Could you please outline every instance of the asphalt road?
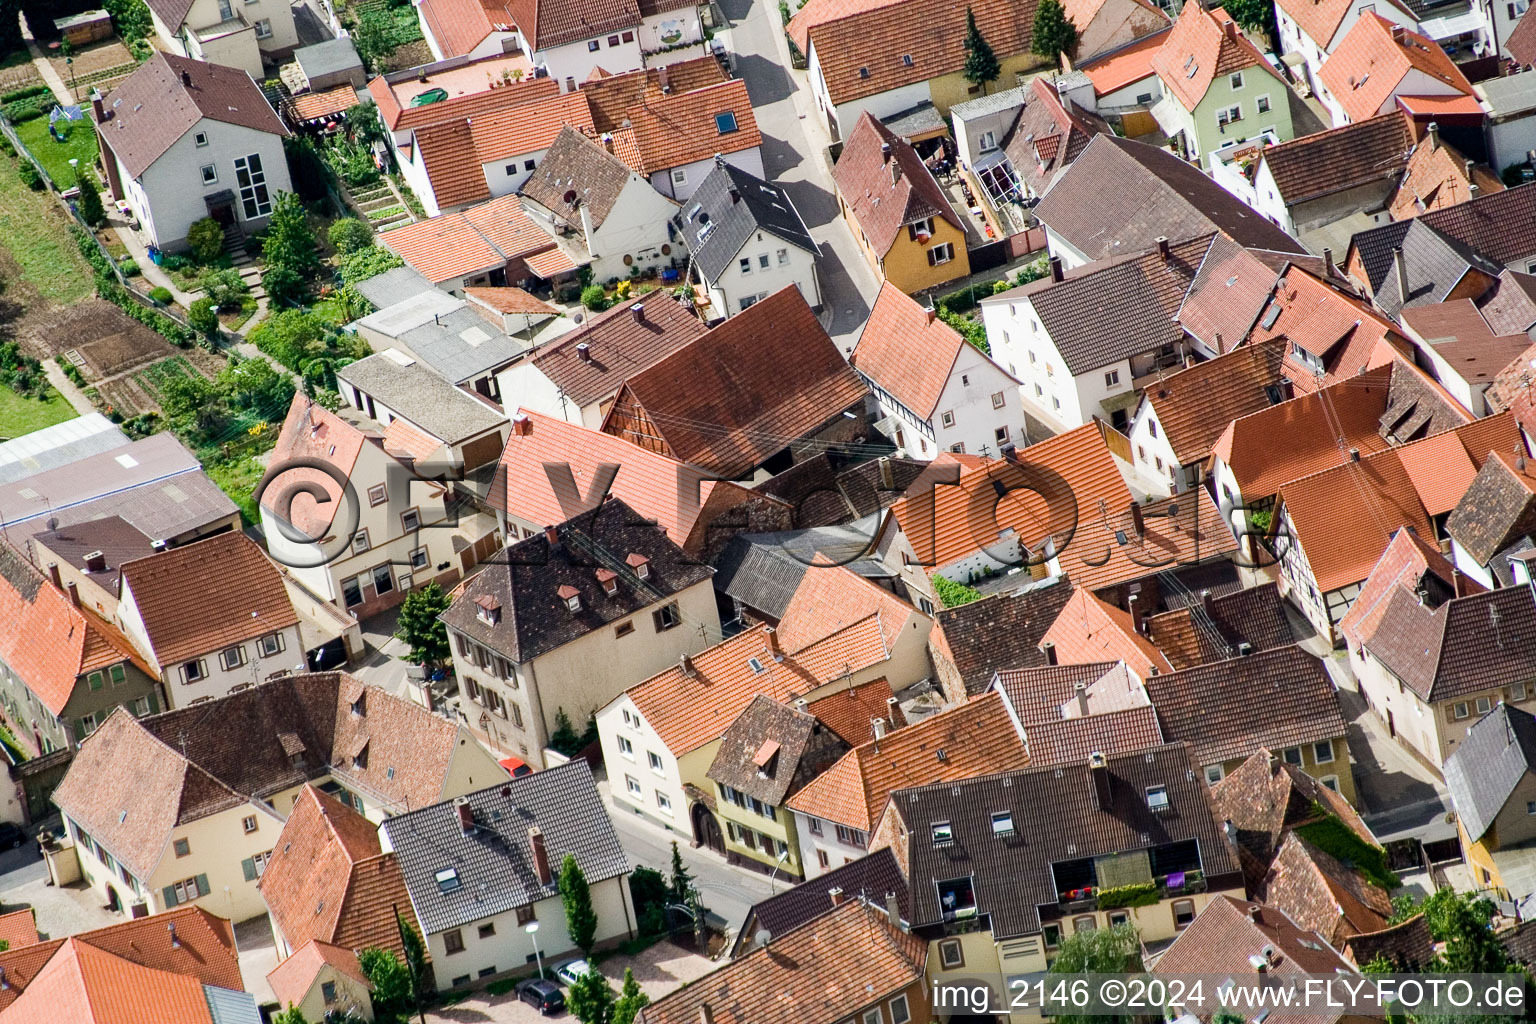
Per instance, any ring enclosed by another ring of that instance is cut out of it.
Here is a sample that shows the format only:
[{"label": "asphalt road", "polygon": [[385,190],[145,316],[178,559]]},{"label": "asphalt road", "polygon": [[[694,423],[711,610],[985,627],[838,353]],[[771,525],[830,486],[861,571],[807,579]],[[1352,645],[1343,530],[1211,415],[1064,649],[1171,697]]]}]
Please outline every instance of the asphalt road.
[{"label": "asphalt road", "polygon": [[20,848],[0,850],[0,899],[6,893],[22,885],[46,878],[47,870],[36,842],[29,838]]}]

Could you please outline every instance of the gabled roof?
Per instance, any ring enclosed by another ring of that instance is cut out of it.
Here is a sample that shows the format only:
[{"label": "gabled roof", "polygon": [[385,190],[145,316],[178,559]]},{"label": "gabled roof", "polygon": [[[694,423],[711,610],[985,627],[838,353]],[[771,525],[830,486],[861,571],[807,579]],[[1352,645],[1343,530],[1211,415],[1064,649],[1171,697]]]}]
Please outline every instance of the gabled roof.
[{"label": "gabled roof", "polygon": [[1219,232],[1214,236],[1178,309],[1177,318],[1184,330],[1220,354],[1240,344],[1257,320],[1281,271]]},{"label": "gabled roof", "polygon": [[693,1024],[706,1018],[718,1024],[802,1024],[813,1006],[818,1020],[842,1020],[867,1007],[876,1006],[923,980],[928,951],[928,941],[892,926],[885,915],[883,894],[872,897],[870,906],[855,897],[786,933],[776,933],[767,948],[755,949],[641,1009],[635,1024]]},{"label": "gabled roof", "polygon": [[337,799],[307,784],[299,793],[259,884],[270,915],[291,949],[308,943],[335,944],[352,950],[373,947],[403,951],[393,906],[403,907],[408,898],[394,853],[383,853],[376,825]]},{"label": "gabled roof", "polygon": [[1281,366],[1286,348],[1275,341],[1241,346],[1224,355],[1183,370],[1148,385],[1145,395],[1180,465],[1194,465],[1208,456],[1212,447],[1233,420],[1268,408],[1283,400],[1287,390],[1281,381]]},{"label": "gabled roof", "polygon": [[[32,538],[34,557],[45,562],[54,558],[73,567],[85,577],[96,582],[110,593],[116,594],[122,564],[153,553],[153,540],[119,516],[114,515],[86,521],[38,534]],[[105,565],[101,570],[90,570],[85,556],[101,552]],[[38,547],[47,547],[48,559],[44,558]]]},{"label": "gabled roof", "polygon": [[1350,119],[1359,122],[1373,117],[1399,88],[1412,71],[1417,71],[1437,82],[1440,93],[1460,94],[1465,97],[1466,112],[1479,114],[1481,109],[1473,97],[1471,83],[1433,39],[1403,28],[1373,12],[1364,12],[1357,20],[1323,64],[1318,76]]},{"label": "gabled roof", "polygon": [[1522,17],[1505,41],[1505,48],[1509,55],[1521,64],[1528,66],[1536,62],[1536,21],[1526,24]]},{"label": "gabled roof", "polygon": [[1427,702],[1437,702],[1528,680],[1530,663],[1536,656],[1536,607],[1528,587],[1512,587],[1450,599],[1434,608],[1420,604],[1414,594],[1401,587],[1389,599],[1380,624],[1364,645],[1384,667]]},{"label": "gabled roof", "polygon": [[[1040,905],[1056,906],[1061,897],[1053,876],[1052,862],[1100,857],[1191,841],[1197,842],[1206,881],[1213,892],[1238,886],[1237,864],[1211,810],[1207,786],[1183,744],[1168,744],[1106,758],[1102,783],[1106,808],[1099,805],[1099,790],[1086,759],[1075,764],[1033,768],[904,789],[892,794],[891,808],[900,814],[907,831],[905,874],[910,878],[942,882],[970,877],[978,917],[987,916],[995,941],[1040,933]],[[945,920],[938,884],[912,885],[913,928],[931,927]],[[1162,786],[1169,808],[1161,812],[1147,806],[1147,788]],[[934,843],[933,826],[947,823],[952,843]],[[995,814],[1011,816],[1012,832],[1000,834],[993,823]]]},{"label": "gabled roof", "polygon": [[[733,79],[686,90],[671,88],[664,93],[659,86],[647,90],[646,98],[627,112],[621,125],[610,130],[615,138],[615,151],[640,173],[652,175],[725,154],[743,152],[760,146],[763,138],[743,79]],[[719,64],[712,56],[699,59]],[[598,86],[615,80],[603,79]]]},{"label": "gabled roof", "polygon": [[634,112],[665,96],[692,92],[732,80],[714,55],[706,55],[620,74],[594,73],[581,85],[581,92],[588,98],[597,131],[617,133],[630,126]]},{"label": "gabled roof", "polygon": [[[362,431],[299,392],[295,396],[283,424],[269,464],[283,465],[306,459],[320,459],[348,477],[368,440]],[[279,487],[263,491],[263,508],[282,518],[301,533],[318,540],[326,535],[343,500],[342,485],[328,473],[316,469],[288,468],[283,475],[299,486],[322,488],[329,500],[319,503],[307,491],[291,490],[294,497],[284,508],[277,507]]]},{"label": "gabled roof", "polygon": [[1100,98],[1154,76],[1151,63],[1172,28],[1171,24],[1150,34],[1095,56],[1089,61],[1076,67],[1092,80],[1096,96]]},{"label": "gabled roof", "polygon": [[1038,195],[1044,194],[1060,174],[1079,157],[1094,136],[1112,132],[1102,117],[1062,98],[1047,76],[1036,77],[1029,88],[1019,90],[1023,106],[1003,142],[1003,147],[1019,177]]},{"label": "gabled roof", "polygon": [[839,736],[822,725],[810,714],[758,693],[722,735],[720,746],[706,773],[707,777],[773,806],[783,805],[784,799],[820,773],[847,750],[849,745]]},{"label": "gabled roof", "polygon": [[990,686],[997,670],[1008,668],[1028,668],[1047,664],[1038,644],[1075,591],[1071,583],[1059,577],[1005,594],[988,597],[955,608],[938,610],[930,642],[933,653],[954,664],[969,696],[975,696]]},{"label": "gabled roof", "polygon": [[1503,191],[1505,187],[1499,177],[1488,168],[1476,164],[1450,145],[1438,139],[1438,132],[1432,132],[1414,148],[1408,160],[1402,177],[1388,207],[1393,220],[1408,218],[1429,211],[1451,207],[1466,201],[1475,194],[1490,194]]},{"label": "gabled roof", "polygon": [[1287,351],[1284,370],[1300,392],[1312,391],[1321,386],[1356,377],[1361,371],[1387,363],[1394,351],[1395,326],[1364,302],[1342,292],[1301,269],[1293,267],[1278,279],[1269,301],[1249,335],[1249,343],[1277,341],[1287,348],[1298,345],[1322,364],[1321,381],[1315,363],[1301,360]]},{"label": "gabled roof", "polygon": [[[635,418],[646,420],[671,456],[731,479],[746,473],[797,439],[811,433],[862,400],[869,393],[816,318],[798,289],[791,284],[629,378],[615,399],[602,429],[622,437],[633,432],[623,425]],[[649,434],[625,438],[655,449],[657,438]]]},{"label": "gabled roof", "polygon": [[541,0],[422,0],[422,16],[449,58],[469,53],[494,32],[510,32],[514,27],[525,37],[530,52],[604,35],[622,28],[636,28],[642,17],[633,5],[617,0],[586,0],[572,4],[557,4]]},{"label": "gabled roof", "polygon": [[461,212],[445,214],[385,232],[378,236],[379,244],[386,246],[435,284],[476,275],[504,267],[513,260],[553,248],[549,235],[527,218],[516,194],[510,194]]},{"label": "gabled roof", "polygon": [[1343,737],[1346,731],[1336,692],[1322,662],[1295,645],[1145,678],[1144,682],[1166,736],[1172,742],[1188,742],[1198,763],[1208,765],[1246,756],[1261,748],[1273,750]]},{"label": "gabled roof", "polygon": [[1506,268],[1492,289],[1479,300],[1479,311],[1490,328],[1497,334],[1511,334],[1528,333],[1536,321],[1536,276]]},{"label": "gabled roof", "polygon": [[969,702],[857,746],[787,801],[787,806],[799,812],[871,833],[891,792],[901,786],[962,779],[1023,766],[1029,760],[999,694],[987,693]]},{"label": "gabled roof", "polygon": [[[1288,15],[1306,35],[1324,53],[1331,52],[1331,43],[1353,6],[1352,0],[1278,0],[1277,7]],[[1414,18],[1413,14],[1401,5],[1388,1],[1408,18]]]},{"label": "gabled roof", "polygon": [[1354,865],[1343,862],[1293,832],[1284,840],[1265,880],[1262,892],[1265,903],[1285,912],[1301,925],[1317,933],[1330,943],[1339,946],[1352,934],[1377,932],[1386,927],[1392,914],[1392,901],[1387,891],[1372,883]]},{"label": "gabled roof", "polygon": [[327,965],[370,991],[372,986],[360,968],[355,949],[312,939],[298,948],[267,975],[267,980],[279,1005],[293,1005],[301,1003],[312,987],[321,970]]},{"label": "gabled roof", "polygon": [[103,108],[108,120],[97,126],[98,133],[133,178],[139,177],[203,118],[284,137],[289,133],[256,84],[244,70],[157,52],[103,99]]},{"label": "gabled roof", "polygon": [[1109,135],[1096,136],[1035,208],[1036,215],[1049,229],[1092,260],[1151,249],[1160,235],[1175,243],[1221,230],[1240,245],[1286,253],[1303,253],[1301,245],[1191,165],[1165,149]]},{"label": "gabled roof", "polygon": [[[1398,109],[1381,115],[1310,135],[1300,137],[1261,150],[1261,161],[1270,173],[1286,206],[1292,206],[1384,179],[1397,180],[1405,159],[1415,145],[1412,121]],[[1292,6],[1316,12],[1325,6],[1307,0],[1292,0]],[[1330,0],[1329,6],[1342,11],[1348,8],[1349,0]]]},{"label": "gabled roof", "polygon": [[[1455,568],[1436,545],[1426,540],[1410,528],[1397,531],[1340,623],[1339,629],[1349,641],[1357,646],[1368,642],[1379,625],[1392,596],[1402,588],[1416,594],[1422,588],[1438,604],[1455,592]],[[1462,585],[1478,592],[1485,589],[1473,579],[1465,578]]]},{"label": "gabled roof", "polygon": [[40,941],[36,925],[35,912],[30,906],[0,915],[0,940],[6,941],[6,949],[16,949],[36,944]]},{"label": "gabled roof", "polygon": [[[628,874],[630,866],[599,795],[588,764],[580,757],[566,764],[505,781],[498,785],[387,819],[382,828],[398,860],[417,920],[429,935],[530,905],[557,894],[560,866],[568,856],[574,857],[590,886]],[[541,833],[550,873],[549,881],[539,878],[531,834],[536,829]],[[458,886],[449,886],[440,881],[444,869],[454,870]],[[461,825],[462,806],[467,806],[475,824],[470,830]]]},{"label": "gabled roof", "polygon": [[580,220],[579,209],[584,206],[589,211],[594,228],[599,228],[612,211],[625,187],[636,174],[626,163],[575,127],[564,126],[531,176],[526,181],[518,193],[572,223]]},{"label": "gabled roof", "polygon": [[[583,407],[613,397],[625,381],[640,374],[707,333],[703,325],[687,307],[660,293],[616,305],[532,354],[531,362],[570,400]],[[585,358],[579,346],[586,345]]]},{"label": "gabled roof", "polygon": [[1152,61],[1152,67],[1168,91],[1189,111],[1194,111],[1202,102],[1211,84],[1216,78],[1255,67],[1279,79],[1279,75],[1265,60],[1223,8],[1218,7],[1208,11],[1196,3],[1193,9],[1184,9]]},{"label": "gabled roof", "polygon": [[489,187],[478,161],[473,158],[474,144],[471,124],[467,121],[451,121],[416,129],[414,142],[426,172],[434,201],[439,208],[467,205],[490,199]]},{"label": "gabled roof", "polygon": [[921,629],[932,620],[894,594],[843,566],[815,565],[807,569],[778,625],[777,640],[786,651],[797,652],[826,639],[839,631],[872,615],[878,617],[880,634],[887,649],[893,648],[910,620],[915,618]]},{"label": "gabled roof", "polygon": [[511,4],[502,0],[423,0],[420,6],[421,16],[447,57],[459,56],[470,53],[500,25],[509,28],[515,20]]},{"label": "gabled roof", "polygon": [[53,715],[63,714],[81,675],[131,661],[148,676],[158,676],[117,628],[88,608],[77,606],[42,572],[13,547],[0,540],[0,621],[7,624],[0,632],[0,660]]},{"label": "gabled roof", "polygon": [[1523,453],[1515,456],[1495,451],[1481,469],[1446,522],[1446,531],[1478,565],[1489,566],[1499,552],[1521,538],[1536,535],[1536,476]]},{"label": "gabled roof", "polygon": [[1181,343],[1185,335],[1177,320],[1178,310],[1212,243],[1208,234],[1187,241],[1085,264],[1066,273],[1060,282],[1049,276],[989,297],[983,303],[1019,302],[1027,299],[1035,310],[1042,327],[1074,376],[1097,370],[1143,352]]},{"label": "gabled roof", "polygon": [[1237,656],[1245,642],[1251,651],[1263,651],[1292,644],[1295,639],[1275,583],[1269,582],[1257,587],[1242,589],[1151,616],[1147,624],[1148,636],[1177,671]]},{"label": "gabled roof", "polygon": [[[453,93],[445,100],[413,106],[402,105],[387,77],[380,74],[369,81],[368,90],[378,107],[380,118],[392,132],[405,132],[453,121],[463,122],[467,119],[558,94],[561,86],[554,78],[527,76],[518,81],[501,84],[494,89],[483,86],[466,88],[462,76],[455,76],[458,81],[444,81],[444,90]],[[405,73],[411,81],[409,98],[430,90],[434,79],[429,71],[425,83],[410,72]],[[486,64],[505,66],[503,57],[499,55],[483,59]],[[475,61],[444,69],[450,73],[482,62]],[[399,82],[399,72],[389,76]]]},{"label": "gabled roof", "polygon": [[780,240],[819,257],[821,252],[785,189],[753,175],[719,158],[675,219],[683,240],[705,278],[713,282],[735,263],[743,245],[760,230]]},{"label": "gabled roof", "polygon": [[1472,387],[1491,384],[1501,370],[1520,355],[1531,343],[1524,330],[1500,336],[1488,324],[1472,299],[1463,298],[1405,309],[1398,316],[1408,330],[1458,377]]},{"label": "gabled roof", "polygon": [[849,133],[832,173],[838,190],[875,252],[882,255],[888,252],[905,225],[928,218],[943,219],[960,231],[963,224],[927,167],[910,144],[895,135],[878,120],[865,111]]},{"label": "gabled roof", "polygon": [[428,444],[456,445],[504,426],[507,418],[499,409],[467,391],[457,387],[419,362],[396,350],[374,353],[337,369],[337,377],[386,407],[394,415],[385,430],[387,451],[390,432],[399,424],[406,423],[429,435]]},{"label": "gabled roof", "polygon": [[1532,387],[1536,379],[1536,345],[1529,347],[1502,369],[1485,393],[1491,411],[1511,411],[1528,434],[1536,433],[1536,390]]},{"label": "gabled roof", "polygon": [[910,897],[907,884],[889,847],[884,847],[754,904],[749,910],[737,938],[732,956],[738,956],[752,942],[757,931],[767,929],[774,938],[783,935],[829,913],[836,905],[829,897],[830,890],[839,889],[853,902],[863,897],[878,907],[887,907],[886,895],[893,893],[904,920]]},{"label": "gabled roof", "polygon": [[1536,768],[1536,720],[1530,713],[1501,703],[1475,723],[1462,741],[1445,760],[1444,771],[1454,808],[1472,841],[1480,840],[1489,830],[1514,791]]},{"label": "gabled roof", "polygon": [[[564,126],[572,126],[585,130],[592,130],[592,118],[585,91],[577,90],[467,119],[474,148],[466,156],[472,155],[479,164],[497,161],[544,149],[551,145]],[[418,141],[423,137],[423,132],[417,132]]]},{"label": "gabled roof", "polygon": [[1152,642],[1138,632],[1130,614],[1101,600],[1080,586],[1059,614],[1041,642],[1054,645],[1056,656],[1062,664],[1090,664],[1123,661],[1139,679],[1144,679],[1154,674],[1172,672],[1172,666]]},{"label": "gabled roof", "polygon": [[848,361],[865,377],[871,380],[923,419],[932,419],[940,399],[966,343],[957,331],[925,309],[887,280],[882,286]]},{"label": "gabled roof", "polygon": [[298,622],[281,573],[258,546],[241,532],[233,531],[125,563],[121,569],[124,593],[131,592],[145,631],[160,665],[169,666],[218,651],[231,645],[286,629]]},{"label": "gabled roof", "polygon": [[824,725],[850,744],[860,743],[870,739],[873,719],[884,718],[892,731],[907,724],[907,719],[892,695],[891,686],[883,677],[854,687],[841,687],[833,692],[809,701],[806,710]]}]

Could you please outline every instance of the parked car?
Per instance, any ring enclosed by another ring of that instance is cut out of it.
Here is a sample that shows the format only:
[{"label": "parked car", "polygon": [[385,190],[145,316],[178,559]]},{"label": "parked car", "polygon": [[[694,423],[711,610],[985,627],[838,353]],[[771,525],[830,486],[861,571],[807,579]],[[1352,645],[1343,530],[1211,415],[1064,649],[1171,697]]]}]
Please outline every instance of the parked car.
[{"label": "parked car", "polygon": [[556,970],[556,977],[567,985],[575,985],[580,978],[594,970],[591,964],[584,959],[574,959],[559,966]]},{"label": "parked car", "polygon": [[4,821],[0,823],[0,848],[12,849],[20,847],[26,842],[28,837],[21,827],[14,822]]},{"label": "parked car", "polygon": [[520,1001],[536,1008],[546,1017],[563,1011],[565,1007],[565,998],[563,992],[555,982],[540,978],[533,978],[520,983],[517,988]]}]

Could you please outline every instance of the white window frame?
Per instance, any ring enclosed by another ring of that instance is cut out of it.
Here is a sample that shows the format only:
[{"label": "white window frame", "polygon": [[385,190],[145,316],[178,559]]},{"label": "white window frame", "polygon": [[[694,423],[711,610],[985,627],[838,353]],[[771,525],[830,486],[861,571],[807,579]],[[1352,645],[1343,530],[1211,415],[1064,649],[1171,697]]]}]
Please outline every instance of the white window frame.
[{"label": "white window frame", "polygon": [[218,176],[216,164],[202,165],[200,169],[202,184],[206,186],[218,183]]},{"label": "white window frame", "polygon": [[1271,100],[1269,94],[1265,93],[1255,98],[1256,113],[1261,114],[1270,112],[1271,108],[1270,104]]},{"label": "white window frame", "polygon": [[242,213],[246,219],[269,216],[272,210],[272,194],[268,187],[264,168],[259,154],[251,154],[234,160],[238,196],[240,200]]},{"label": "white window frame", "polygon": [[1119,385],[1119,372],[1116,368],[1115,370],[1106,371],[1104,375],[1105,387],[1111,387]]},{"label": "white window frame", "polygon": [[1335,757],[1331,739],[1327,741],[1319,741],[1312,744],[1314,764],[1324,764],[1331,763]]},{"label": "white window frame", "polygon": [[258,39],[267,39],[271,38],[273,34],[270,19],[261,19],[254,22],[255,36]]},{"label": "white window frame", "polygon": [[676,168],[671,171],[671,180],[673,185],[686,185],[687,181],[687,176],[686,169],[682,168]]},{"label": "white window frame", "polygon": [[946,428],[952,428],[955,424],[955,416],[953,411],[946,411],[941,414],[941,423]]},{"label": "white window frame", "polygon": [[1213,785],[1224,779],[1224,767],[1219,763],[1205,766],[1204,771],[1205,778],[1208,784]]},{"label": "white window frame", "polygon": [[996,134],[994,131],[985,131],[978,138],[979,153],[987,153],[997,149]]},{"label": "white window frame", "polygon": [[927,252],[928,261],[930,266],[939,266],[952,262],[954,258],[954,243],[946,242],[929,248]]},{"label": "white window frame", "polygon": [[282,633],[274,633],[257,638],[257,647],[259,655],[263,657],[271,657],[281,653],[284,648]]},{"label": "white window frame", "polygon": [[1475,706],[1478,714],[1485,715],[1491,711],[1492,707],[1492,701],[1490,697],[1486,696],[1480,696],[1475,699]]},{"label": "white window frame", "polygon": [[1229,85],[1234,91],[1244,89],[1244,81],[1243,72],[1240,70],[1231,73],[1229,76]]},{"label": "white window frame", "polygon": [[634,761],[635,757],[632,743],[628,738],[621,736],[617,738],[618,744],[621,755],[630,761]]},{"label": "white window frame", "polygon": [[1004,408],[1006,401],[1005,392],[999,391],[991,395],[991,402],[993,410]]},{"label": "white window frame", "polygon": [[888,1002],[892,1024],[908,1024],[912,1019],[907,995],[904,992]]},{"label": "white window frame", "polygon": [[647,750],[648,766],[653,773],[662,777],[666,776],[665,764],[662,758],[653,751]]},{"label": "white window frame", "polygon": [[638,796],[643,795],[643,788],[637,779],[626,773],[625,776],[627,790],[631,795]]},{"label": "white window frame", "polygon": [[671,800],[666,794],[658,789],[655,794],[657,807],[663,813],[669,816],[673,816],[673,810]]},{"label": "white window frame", "polygon": [[200,148],[207,147],[210,143],[206,132],[198,132],[194,134],[194,141],[195,147]]}]

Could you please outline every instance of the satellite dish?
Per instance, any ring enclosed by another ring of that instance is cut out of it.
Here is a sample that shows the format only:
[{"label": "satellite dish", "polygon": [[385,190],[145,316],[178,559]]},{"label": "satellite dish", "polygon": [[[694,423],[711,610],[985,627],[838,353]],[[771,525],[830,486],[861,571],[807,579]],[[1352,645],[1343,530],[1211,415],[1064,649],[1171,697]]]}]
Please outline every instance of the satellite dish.
[{"label": "satellite dish", "polygon": [[754,935],[754,942],[756,946],[760,948],[768,946],[772,937],[771,932],[765,928],[760,928]]},{"label": "satellite dish", "polygon": [[698,215],[697,220],[700,225],[708,224],[710,220],[710,214],[706,211],[701,211]]}]

